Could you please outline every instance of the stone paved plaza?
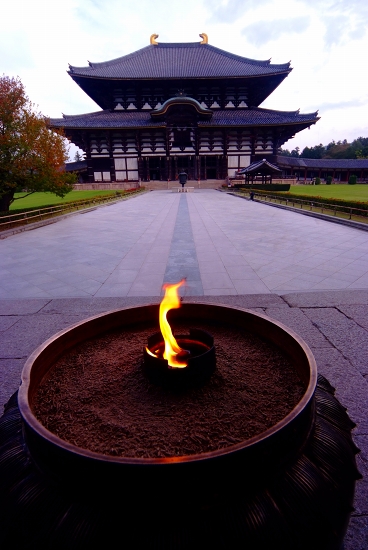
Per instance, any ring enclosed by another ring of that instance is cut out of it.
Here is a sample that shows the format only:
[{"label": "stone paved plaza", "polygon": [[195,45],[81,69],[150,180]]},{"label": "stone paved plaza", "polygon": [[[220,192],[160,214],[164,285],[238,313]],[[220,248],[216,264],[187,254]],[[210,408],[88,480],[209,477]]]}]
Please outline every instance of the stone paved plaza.
[{"label": "stone paved plaza", "polygon": [[68,217],[53,224],[12,236],[0,242],[1,257],[0,272],[0,298],[108,297],[159,296],[164,281],[175,281],[187,276],[186,295],[235,295],[267,293],[281,294],[292,291],[321,290],[368,289],[368,232],[283,210],[211,190],[179,195],[165,191],[156,191],[80,215]]},{"label": "stone paved plaza", "polygon": [[358,456],[358,467],[365,478],[357,483],[355,509],[351,519],[344,550],[366,550],[368,546],[368,350],[368,232],[239,198],[212,190],[202,190],[183,195],[164,191],[155,191],[85,213],[64,218],[55,223],[14,235],[0,241],[0,407],[17,390],[23,365],[30,353],[46,339],[67,326],[93,315],[121,307],[146,303],[159,302],[163,283],[188,278],[183,293],[184,300],[220,303],[243,307],[264,313],[293,329],[307,342],[316,358],[318,369],[336,389],[336,394],[357,426],[354,431],[355,442],[362,451]]}]

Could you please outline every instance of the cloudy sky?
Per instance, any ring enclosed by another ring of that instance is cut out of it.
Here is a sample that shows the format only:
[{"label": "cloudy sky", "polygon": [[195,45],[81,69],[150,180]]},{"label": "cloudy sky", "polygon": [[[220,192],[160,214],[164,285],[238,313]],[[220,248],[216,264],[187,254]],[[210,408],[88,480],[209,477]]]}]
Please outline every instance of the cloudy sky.
[{"label": "cloudy sky", "polygon": [[279,87],[261,106],[278,110],[297,110],[306,113],[318,110],[321,120],[309,130],[304,130],[283,146],[290,149],[346,139],[350,141],[360,136],[368,137],[368,2],[363,0],[94,0],[11,0],[1,7],[0,60],[0,73],[20,77],[30,98],[43,114],[52,117],[96,111],[98,107],[72,80],[67,73],[68,63],[75,66],[86,66],[89,62],[102,62],[131,53],[148,45],[151,33],[159,34],[158,42],[200,42],[199,33],[207,33],[211,45],[245,57],[262,60],[271,58],[273,63],[284,63],[290,60],[293,71]]}]

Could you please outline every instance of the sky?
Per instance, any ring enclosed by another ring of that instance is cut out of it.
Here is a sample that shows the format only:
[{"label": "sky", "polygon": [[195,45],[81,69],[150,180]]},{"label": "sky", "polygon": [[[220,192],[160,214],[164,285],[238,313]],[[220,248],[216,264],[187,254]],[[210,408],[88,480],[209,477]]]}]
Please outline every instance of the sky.
[{"label": "sky", "polygon": [[[67,73],[69,63],[74,66],[87,66],[89,62],[102,62],[129,54],[148,45],[152,33],[159,34],[158,42],[200,42],[199,33],[207,33],[211,45],[238,55],[259,60],[271,59],[271,63],[285,63],[291,61],[292,72],[260,106],[265,108],[306,113],[318,111],[321,118],[316,125],[297,134],[282,146],[290,150],[342,140],[352,141],[360,136],[368,137],[368,2],[360,0],[98,0],[12,0],[1,5],[0,74],[21,78],[30,99],[45,116],[59,119],[63,114],[79,114],[101,110],[74,82]],[[70,150],[70,159],[74,156],[76,149],[73,145]]]}]

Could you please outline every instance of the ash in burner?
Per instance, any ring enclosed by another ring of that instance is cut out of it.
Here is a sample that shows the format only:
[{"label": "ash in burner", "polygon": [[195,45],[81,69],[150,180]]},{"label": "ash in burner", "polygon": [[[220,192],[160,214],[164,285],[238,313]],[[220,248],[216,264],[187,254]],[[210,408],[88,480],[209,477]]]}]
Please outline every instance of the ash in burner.
[{"label": "ash in burner", "polygon": [[174,326],[177,332],[187,333],[190,325],[212,333],[216,344],[217,369],[205,386],[189,388],[184,392],[171,392],[166,388],[152,384],[145,376],[141,367],[142,347],[146,345],[147,339],[158,328],[151,326],[135,326],[121,332],[115,331],[82,343],[60,359],[39,386],[32,405],[33,413],[43,425],[62,439],[82,448],[112,456],[153,458],[199,454],[227,447],[246,440],[261,433],[283,419],[301,399],[305,389],[289,359],[276,347],[236,327],[200,322],[192,322]]}]

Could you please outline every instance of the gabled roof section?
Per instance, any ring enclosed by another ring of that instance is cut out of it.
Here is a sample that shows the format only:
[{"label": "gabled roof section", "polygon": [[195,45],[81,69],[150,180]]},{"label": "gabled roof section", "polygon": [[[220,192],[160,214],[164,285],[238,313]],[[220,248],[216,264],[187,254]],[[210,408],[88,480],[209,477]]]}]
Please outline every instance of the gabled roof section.
[{"label": "gabled roof section", "polygon": [[162,106],[151,111],[150,115],[153,119],[160,120],[164,118],[170,108],[179,105],[193,108],[197,113],[200,118],[209,119],[212,117],[213,111],[209,109],[205,108],[196,100],[192,98],[183,96],[171,98],[164,102]]},{"label": "gabled roof section", "polygon": [[264,159],[260,160],[251,164],[247,167],[243,169],[238,171],[238,174],[262,173],[279,173],[282,171],[280,168]]},{"label": "gabled roof section", "polygon": [[196,43],[160,43],[148,46],[130,54],[103,63],[89,63],[89,67],[81,67],[69,66],[69,73],[73,78],[77,76],[102,79],[139,79],[206,78],[253,77],[285,73],[285,77],[291,70],[290,63],[280,64],[271,64],[270,60],[255,60],[233,54],[215,47],[209,44]]}]

